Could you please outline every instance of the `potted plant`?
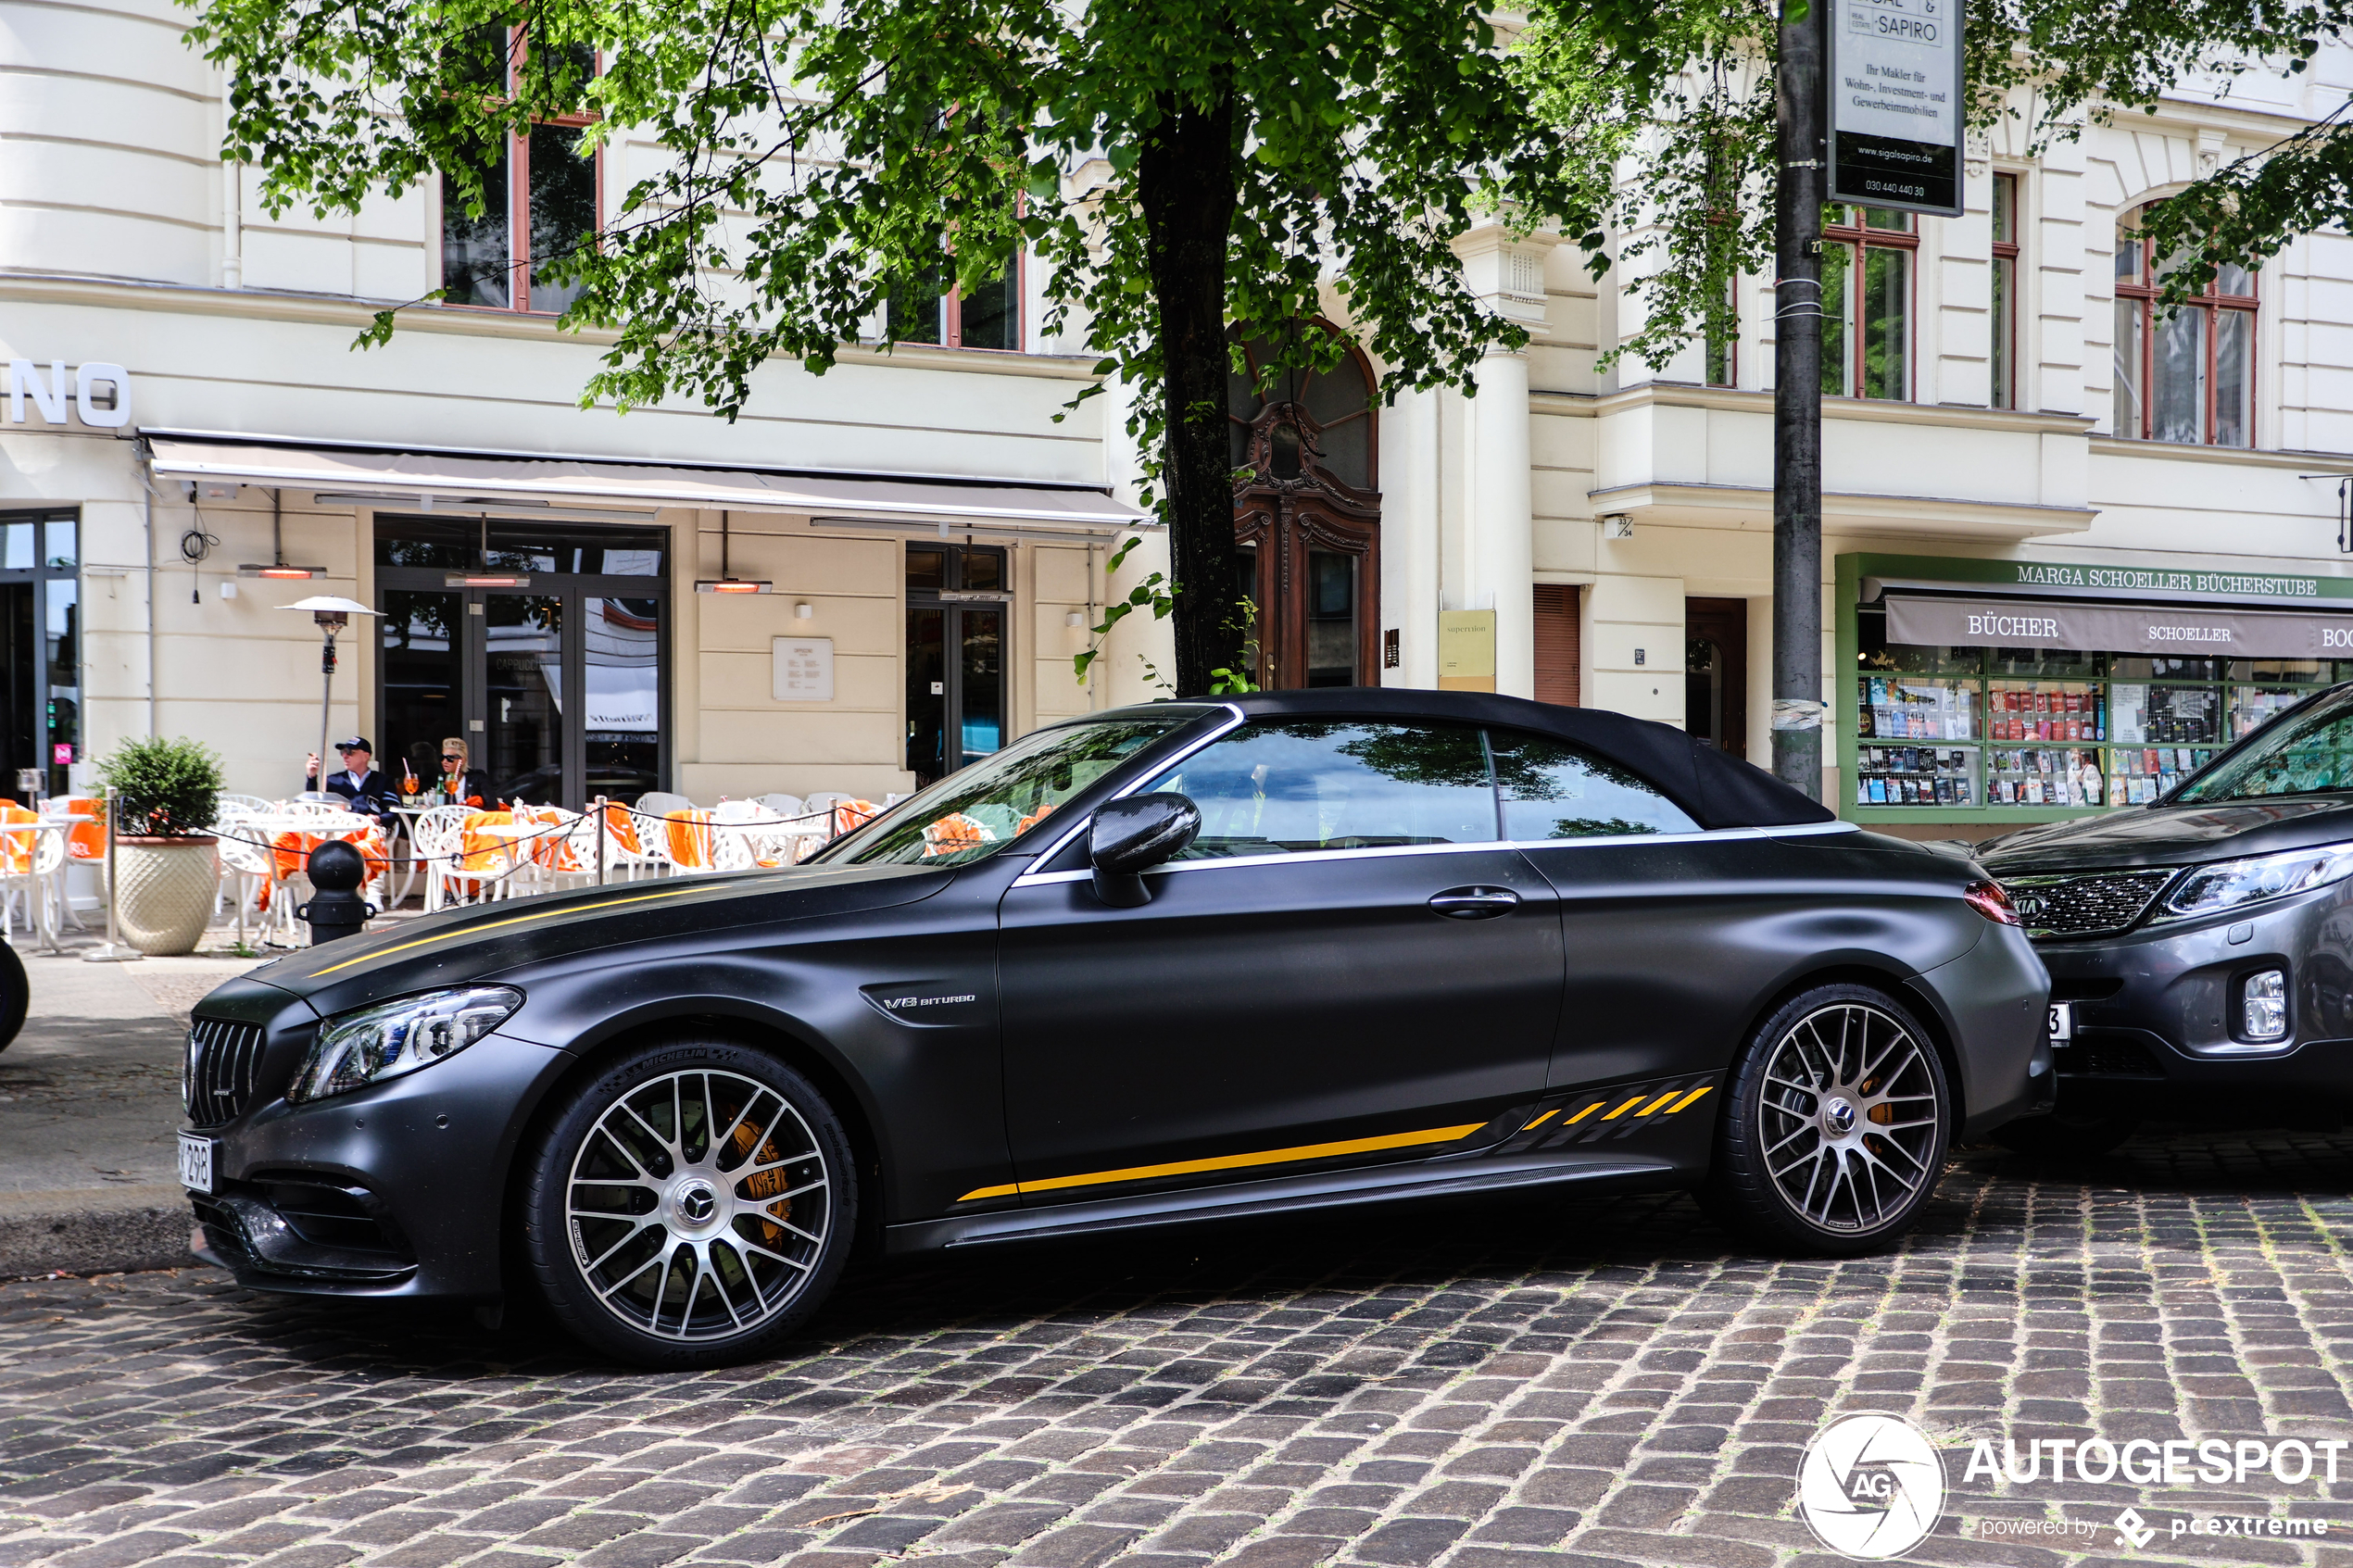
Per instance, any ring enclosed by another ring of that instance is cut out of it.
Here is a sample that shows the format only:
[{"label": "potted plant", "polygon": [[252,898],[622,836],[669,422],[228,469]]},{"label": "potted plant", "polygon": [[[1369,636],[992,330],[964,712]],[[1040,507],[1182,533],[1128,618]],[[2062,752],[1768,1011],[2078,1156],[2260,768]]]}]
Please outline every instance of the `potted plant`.
[{"label": "potted plant", "polygon": [[99,776],[115,790],[117,918],[124,941],[144,954],[157,956],[190,954],[201,939],[215,899],[218,879],[215,839],[205,831],[214,824],[222,779],[220,759],[209,748],[188,738],[128,740],[98,766]]}]

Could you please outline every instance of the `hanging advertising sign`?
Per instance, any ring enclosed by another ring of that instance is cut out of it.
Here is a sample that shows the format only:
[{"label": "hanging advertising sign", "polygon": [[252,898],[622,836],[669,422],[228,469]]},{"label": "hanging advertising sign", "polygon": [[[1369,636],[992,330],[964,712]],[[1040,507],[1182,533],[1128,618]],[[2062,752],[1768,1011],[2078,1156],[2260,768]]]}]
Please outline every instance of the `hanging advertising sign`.
[{"label": "hanging advertising sign", "polygon": [[1964,122],[1962,0],[1828,0],[1827,89],[1831,200],[1951,217],[1961,215]]}]

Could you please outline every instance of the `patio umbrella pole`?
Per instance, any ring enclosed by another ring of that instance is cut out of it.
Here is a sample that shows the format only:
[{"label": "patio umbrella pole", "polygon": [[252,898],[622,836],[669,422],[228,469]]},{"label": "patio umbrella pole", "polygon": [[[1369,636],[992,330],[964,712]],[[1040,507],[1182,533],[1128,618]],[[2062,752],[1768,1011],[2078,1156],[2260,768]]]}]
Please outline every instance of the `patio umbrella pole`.
[{"label": "patio umbrella pole", "polygon": [[608,829],[607,798],[599,795],[594,801],[594,809],[597,814],[596,866],[596,884],[600,887],[607,884]]},{"label": "patio umbrella pole", "polygon": [[84,955],[84,961],[100,962],[135,961],[144,958],[143,954],[120,943],[117,910],[116,837],[117,793],[115,786],[107,785],[105,796],[105,856],[104,860],[107,922],[107,940],[101,947]]}]

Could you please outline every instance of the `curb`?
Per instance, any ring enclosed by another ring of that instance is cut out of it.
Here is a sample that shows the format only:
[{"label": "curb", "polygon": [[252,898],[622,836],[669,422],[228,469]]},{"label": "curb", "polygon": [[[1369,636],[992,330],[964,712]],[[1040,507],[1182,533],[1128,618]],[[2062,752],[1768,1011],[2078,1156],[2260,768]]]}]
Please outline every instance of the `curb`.
[{"label": "curb", "polygon": [[59,1273],[83,1274],[189,1266],[197,1262],[189,1248],[193,1219],[184,1193],[175,1185],[145,1185],[75,1191],[22,1193],[0,1196],[0,1280]]}]

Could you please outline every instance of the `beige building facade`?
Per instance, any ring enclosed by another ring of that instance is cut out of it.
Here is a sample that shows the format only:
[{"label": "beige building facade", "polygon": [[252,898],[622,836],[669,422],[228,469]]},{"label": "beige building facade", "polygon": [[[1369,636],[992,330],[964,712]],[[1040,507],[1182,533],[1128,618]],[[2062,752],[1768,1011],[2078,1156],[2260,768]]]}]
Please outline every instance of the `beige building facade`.
[{"label": "beige building facade", "polygon": [[[331,221],[260,210],[253,170],[220,165],[221,78],[182,43],[184,13],[157,0],[72,7],[0,0],[0,621],[8,627],[0,747],[60,793],[124,737],[190,734],[220,750],[234,791],[286,795],[321,734],[319,629],[292,602],[335,594],[379,612],[343,636],[326,729],[370,735],[393,771],[460,734],[500,788],[576,805],[591,795],[901,792],[1051,719],[1158,695],[1165,629],[1131,618],[1083,684],[1072,672],[1105,603],[1164,558],[1138,512],[1118,394],[1078,404],[1093,358],[1046,334],[1036,277],[1016,268],[988,298],[941,300],[924,344],[849,348],[828,376],[772,365],[735,423],[685,405],[615,413],[577,403],[605,344],[558,331],[522,227],[543,192],[610,214],[651,149],[621,144],[571,170],[518,154],[512,223],[494,232],[446,211],[430,187]],[[2353,671],[2316,643],[2312,655],[1892,639],[1890,601],[1992,600],[1996,621],[2070,604],[2293,617],[2318,640],[2346,585],[2336,475],[2353,471],[2353,241],[2311,235],[2178,319],[2149,311],[2135,213],[2343,102],[2353,70],[2334,53],[2291,83],[2193,94],[2033,156],[2001,136],[1971,149],[1963,219],[1846,211],[1832,230],[1837,379],[1825,409],[1826,788],[1846,814],[1906,834],[1975,835],[2136,799],[2298,691]],[[1236,454],[1266,478],[1240,497],[1267,676],[1278,684],[1469,684],[1660,719],[1762,763],[1769,755],[1771,287],[1743,280],[1738,341],[1694,345],[1668,366],[1597,368],[1642,308],[1621,268],[1596,283],[1574,247],[1491,229],[1458,242],[1467,283],[1532,341],[1481,361],[1478,390],[1372,398],[1373,362],[1236,404]],[[463,303],[408,308],[389,346],[353,349],[374,310],[447,287]],[[1145,537],[1114,581],[1110,551]]]}]

